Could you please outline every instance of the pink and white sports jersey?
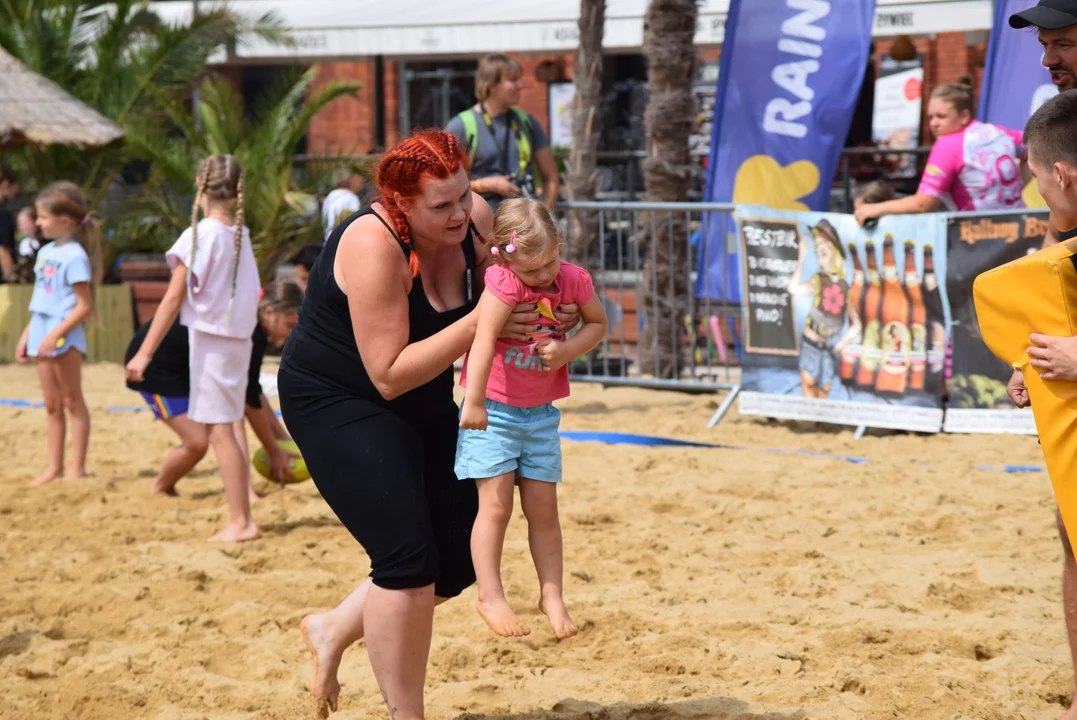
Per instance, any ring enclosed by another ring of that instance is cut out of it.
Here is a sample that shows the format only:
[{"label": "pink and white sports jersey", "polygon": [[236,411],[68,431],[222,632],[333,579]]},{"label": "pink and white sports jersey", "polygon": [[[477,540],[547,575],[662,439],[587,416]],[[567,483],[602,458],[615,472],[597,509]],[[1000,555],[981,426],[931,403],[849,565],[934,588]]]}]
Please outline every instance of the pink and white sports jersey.
[{"label": "pink and white sports jersey", "polygon": [[918,191],[943,201],[950,209],[961,211],[996,210],[1026,207],[1022,198],[1023,187],[1020,175],[1018,151],[1022,138],[1021,132],[999,126],[973,121],[961,131],[938,138],[929,157]]}]

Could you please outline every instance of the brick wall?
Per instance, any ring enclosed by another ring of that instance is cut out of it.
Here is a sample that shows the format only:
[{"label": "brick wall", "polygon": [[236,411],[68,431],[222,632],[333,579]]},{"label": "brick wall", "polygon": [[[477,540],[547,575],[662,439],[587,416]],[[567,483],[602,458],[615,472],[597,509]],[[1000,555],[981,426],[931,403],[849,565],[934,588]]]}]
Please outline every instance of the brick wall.
[{"label": "brick wall", "polygon": [[[973,75],[977,101],[984,69],[978,65],[983,56],[984,46],[969,46],[964,32],[938,33],[935,39],[919,38],[913,40],[914,45],[924,59],[923,110],[920,144],[927,146],[932,144],[933,140],[927,127],[927,101],[935,87],[956,80],[962,73],[969,73]],[[887,40],[874,43],[876,67],[881,59],[889,53],[894,42]]]},{"label": "brick wall", "polygon": [[363,85],[356,98],[340,98],[318,112],[311,121],[308,132],[307,148],[310,154],[355,154],[369,152],[374,144],[375,105],[374,100],[374,63],[369,61],[333,62],[320,64],[312,89],[316,90],[333,81],[358,81]]}]

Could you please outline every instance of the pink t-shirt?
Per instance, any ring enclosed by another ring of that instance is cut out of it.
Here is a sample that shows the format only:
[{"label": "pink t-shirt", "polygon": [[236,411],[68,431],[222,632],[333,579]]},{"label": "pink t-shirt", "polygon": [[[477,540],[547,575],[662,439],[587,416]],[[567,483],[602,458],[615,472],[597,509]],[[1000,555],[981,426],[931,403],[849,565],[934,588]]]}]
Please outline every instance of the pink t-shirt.
[{"label": "pink t-shirt", "polygon": [[231,318],[228,317],[228,306],[232,293],[232,280],[235,258],[235,229],[212,218],[204,218],[198,222],[197,251],[195,257],[191,257],[192,233],[190,228],[186,229],[165,256],[173,269],[181,261],[192,275],[193,290],[190,297],[185,296],[179,321],[185,326],[210,334],[241,339],[249,339],[257,323],[260,283],[258,271],[247,228],[243,226]]},{"label": "pink t-shirt", "polygon": [[1022,141],[1022,132],[995,125],[973,121],[961,131],[938,138],[929,157],[918,191],[943,201],[950,209],[961,211],[998,210],[1026,207],[1022,198],[1023,187],[1020,175],[1018,148]]},{"label": "pink t-shirt", "polygon": [[[543,371],[540,359],[529,351],[530,342],[498,339],[485,398],[516,407],[534,407],[569,396],[569,382],[567,365],[553,372]],[[528,287],[510,270],[500,265],[491,266],[485,273],[485,286],[487,291],[511,307],[521,303],[537,303],[546,298],[554,310],[559,305],[573,303],[582,307],[594,296],[594,289],[591,277],[583,268],[561,261],[559,272],[550,290],[539,290]],[[467,363],[466,357],[460,385],[466,387]],[[542,317],[537,324],[549,325],[552,321]]]}]

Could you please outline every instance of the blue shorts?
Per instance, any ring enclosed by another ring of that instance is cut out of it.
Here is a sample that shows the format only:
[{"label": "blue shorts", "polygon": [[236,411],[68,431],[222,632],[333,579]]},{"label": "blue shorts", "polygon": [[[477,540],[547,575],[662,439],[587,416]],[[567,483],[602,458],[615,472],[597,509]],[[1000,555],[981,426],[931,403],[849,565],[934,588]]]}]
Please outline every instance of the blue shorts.
[{"label": "blue shorts", "polygon": [[189,397],[176,397],[157,395],[144,392],[140,393],[151,409],[158,420],[165,420],[188,413]]},{"label": "blue shorts", "polygon": [[[27,347],[27,353],[29,357],[37,357],[39,348],[46,335],[63,322],[65,318],[61,317],[45,315],[41,313],[32,313],[29,328]],[[50,357],[57,357],[73,347],[85,356],[87,352],[86,336],[84,327],[81,323],[74,328],[62,339],[62,343]]]},{"label": "blue shorts", "polygon": [[559,483],[562,477],[562,459],[559,433],[560,411],[550,403],[530,408],[519,408],[488,399],[484,403],[488,414],[488,428],[484,431],[460,429],[458,436],[455,466],[456,477],[463,479],[482,479],[495,477],[513,471],[520,477],[544,482]]}]

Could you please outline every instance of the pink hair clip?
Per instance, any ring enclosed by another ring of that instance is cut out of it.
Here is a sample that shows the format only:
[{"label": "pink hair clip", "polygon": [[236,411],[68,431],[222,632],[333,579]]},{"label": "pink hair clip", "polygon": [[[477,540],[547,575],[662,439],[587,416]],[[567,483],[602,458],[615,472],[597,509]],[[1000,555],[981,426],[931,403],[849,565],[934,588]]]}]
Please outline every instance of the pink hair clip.
[{"label": "pink hair clip", "polygon": [[[514,230],[507,245],[503,251],[507,254],[512,254],[516,249],[515,242],[517,235],[516,231]],[[492,255],[501,255],[501,250],[497,246],[493,246],[490,251]]]},{"label": "pink hair clip", "polygon": [[81,221],[81,224],[85,224],[89,222],[91,220],[91,216],[89,214],[85,214]]}]

